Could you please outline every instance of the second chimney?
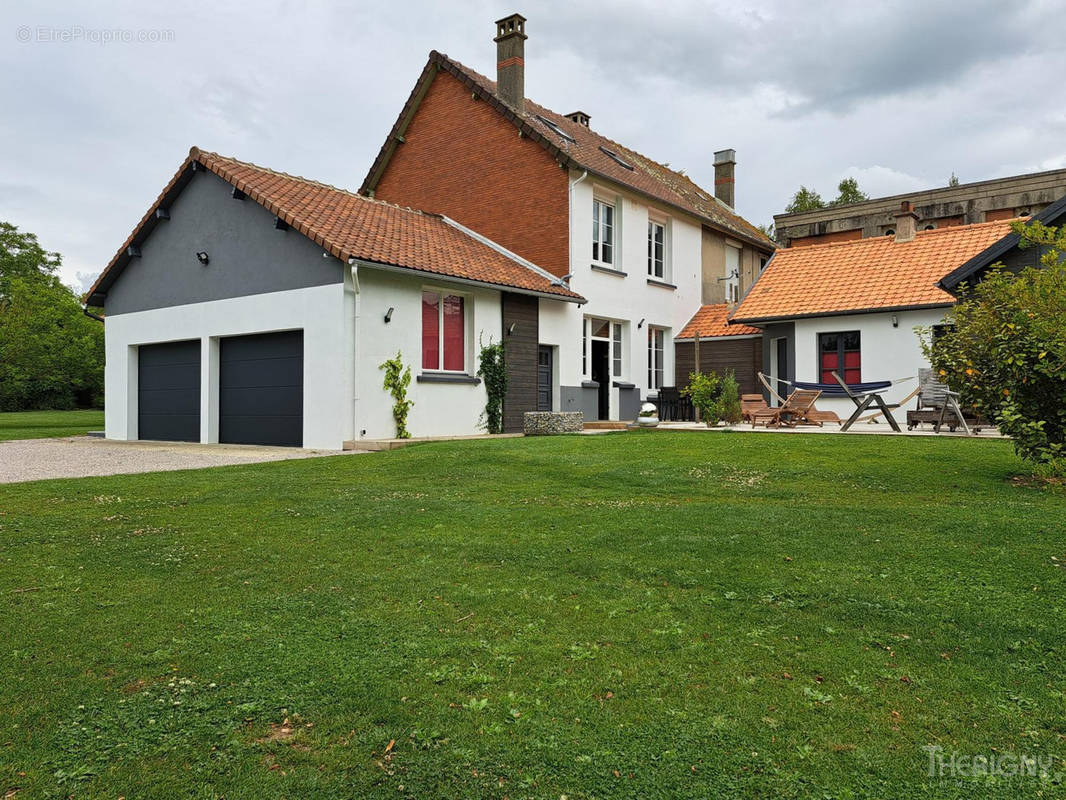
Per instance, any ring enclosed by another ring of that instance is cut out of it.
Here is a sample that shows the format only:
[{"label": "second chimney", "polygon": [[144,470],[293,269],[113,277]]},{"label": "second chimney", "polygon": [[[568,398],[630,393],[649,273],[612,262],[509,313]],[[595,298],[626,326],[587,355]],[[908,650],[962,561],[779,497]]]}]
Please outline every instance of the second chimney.
[{"label": "second chimney", "polygon": [[715,186],[715,196],[724,203],[731,208],[735,208],[735,182],[734,177],[736,161],[736,155],[733,148],[714,152]]},{"label": "second chimney", "polygon": [[496,22],[497,36],[493,39],[497,44],[497,96],[520,114],[524,113],[524,43],[527,37],[524,32],[525,18],[519,14],[515,13]]},{"label": "second chimney", "polygon": [[908,242],[914,240],[916,233],[916,223],[918,219],[918,215],[913,211],[910,201],[902,201],[900,210],[895,216],[896,223],[895,242]]}]

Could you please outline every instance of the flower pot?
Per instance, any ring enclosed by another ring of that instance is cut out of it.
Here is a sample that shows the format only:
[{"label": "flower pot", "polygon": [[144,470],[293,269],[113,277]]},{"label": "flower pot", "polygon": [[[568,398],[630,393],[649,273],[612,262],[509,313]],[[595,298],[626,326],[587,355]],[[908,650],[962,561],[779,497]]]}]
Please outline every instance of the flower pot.
[{"label": "flower pot", "polygon": [[660,421],[657,416],[643,416],[637,418],[637,423],[639,427],[647,427],[652,428],[657,427]]}]

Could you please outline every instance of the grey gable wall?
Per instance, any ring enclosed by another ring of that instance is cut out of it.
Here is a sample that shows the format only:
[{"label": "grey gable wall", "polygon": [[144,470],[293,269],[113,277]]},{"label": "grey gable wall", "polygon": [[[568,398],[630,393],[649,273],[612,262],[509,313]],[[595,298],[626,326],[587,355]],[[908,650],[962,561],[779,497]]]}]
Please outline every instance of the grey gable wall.
[{"label": "grey gable wall", "polygon": [[[141,246],[141,258],[133,258],[109,290],[105,302],[106,314],[112,315],[214,300],[338,283],[343,280],[343,271],[337,259],[323,259],[321,248],[295,230],[275,230],[273,215],[251,199],[237,200],[231,196],[232,186],[211,172],[196,173],[169,209],[171,219],[160,222]],[[202,266],[196,258],[198,250],[209,253],[209,266]]]}]

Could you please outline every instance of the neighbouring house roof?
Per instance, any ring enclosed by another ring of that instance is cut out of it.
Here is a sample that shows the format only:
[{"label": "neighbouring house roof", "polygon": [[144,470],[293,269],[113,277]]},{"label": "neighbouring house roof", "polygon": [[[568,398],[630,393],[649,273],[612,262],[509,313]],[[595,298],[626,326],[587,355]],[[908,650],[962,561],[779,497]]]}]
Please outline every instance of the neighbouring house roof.
[{"label": "neighbouring house roof", "polygon": [[752,335],[758,335],[762,333],[761,329],[741,324],[728,324],[728,318],[730,307],[727,303],[703,305],[675,338],[678,340],[695,339],[698,335],[699,339]]},{"label": "neighbouring house roof", "polygon": [[[759,229],[742,218],[710,192],[704,190],[683,174],[623,146],[568,118],[526,99],[524,112],[520,114],[497,96],[495,82],[441,53],[432,50],[426,66],[362,185],[360,192],[367,195],[376,187],[395,148],[403,141],[404,133],[433,78],[442,70],[454,76],[518,127],[522,133],[540,144],[563,165],[588,171],[694,216],[710,226],[771,252],[775,246]],[[629,168],[607,153],[604,149],[617,155]]]},{"label": "neighbouring house roof", "polygon": [[157,223],[156,209],[166,209],[199,167],[211,171],[341,261],[357,260],[506,289],[529,292],[568,301],[585,302],[583,297],[567,288],[557,277],[441,215],[431,214],[372,199],[311,180],[278,172],[192,147],[188,157],[85,296],[89,305],[98,304],[130,259],[128,250],[145,239]]},{"label": "neighbouring house roof", "polygon": [[[962,283],[970,281],[978,273],[992,265],[1021,243],[1021,237],[1012,231],[941,279],[938,285],[945,290],[954,293]],[[1038,221],[1046,225],[1053,225],[1059,222],[1062,217],[1066,217],[1066,195],[1034,215],[1030,221]]]},{"label": "neighbouring house roof", "polygon": [[874,237],[852,241],[778,250],[730,317],[732,323],[757,323],[796,318],[953,305],[955,298],[937,285],[941,278],[1010,232],[1011,219],[918,232],[912,241],[898,243],[893,236]]}]

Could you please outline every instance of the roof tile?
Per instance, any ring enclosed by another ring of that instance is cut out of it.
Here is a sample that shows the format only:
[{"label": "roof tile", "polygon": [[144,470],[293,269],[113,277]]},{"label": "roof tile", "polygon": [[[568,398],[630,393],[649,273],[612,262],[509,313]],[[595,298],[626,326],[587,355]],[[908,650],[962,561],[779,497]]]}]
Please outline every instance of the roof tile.
[{"label": "roof tile", "polygon": [[761,329],[741,324],[728,324],[729,304],[721,304],[703,305],[675,338],[679,339],[710,338],[761,334]]}]

